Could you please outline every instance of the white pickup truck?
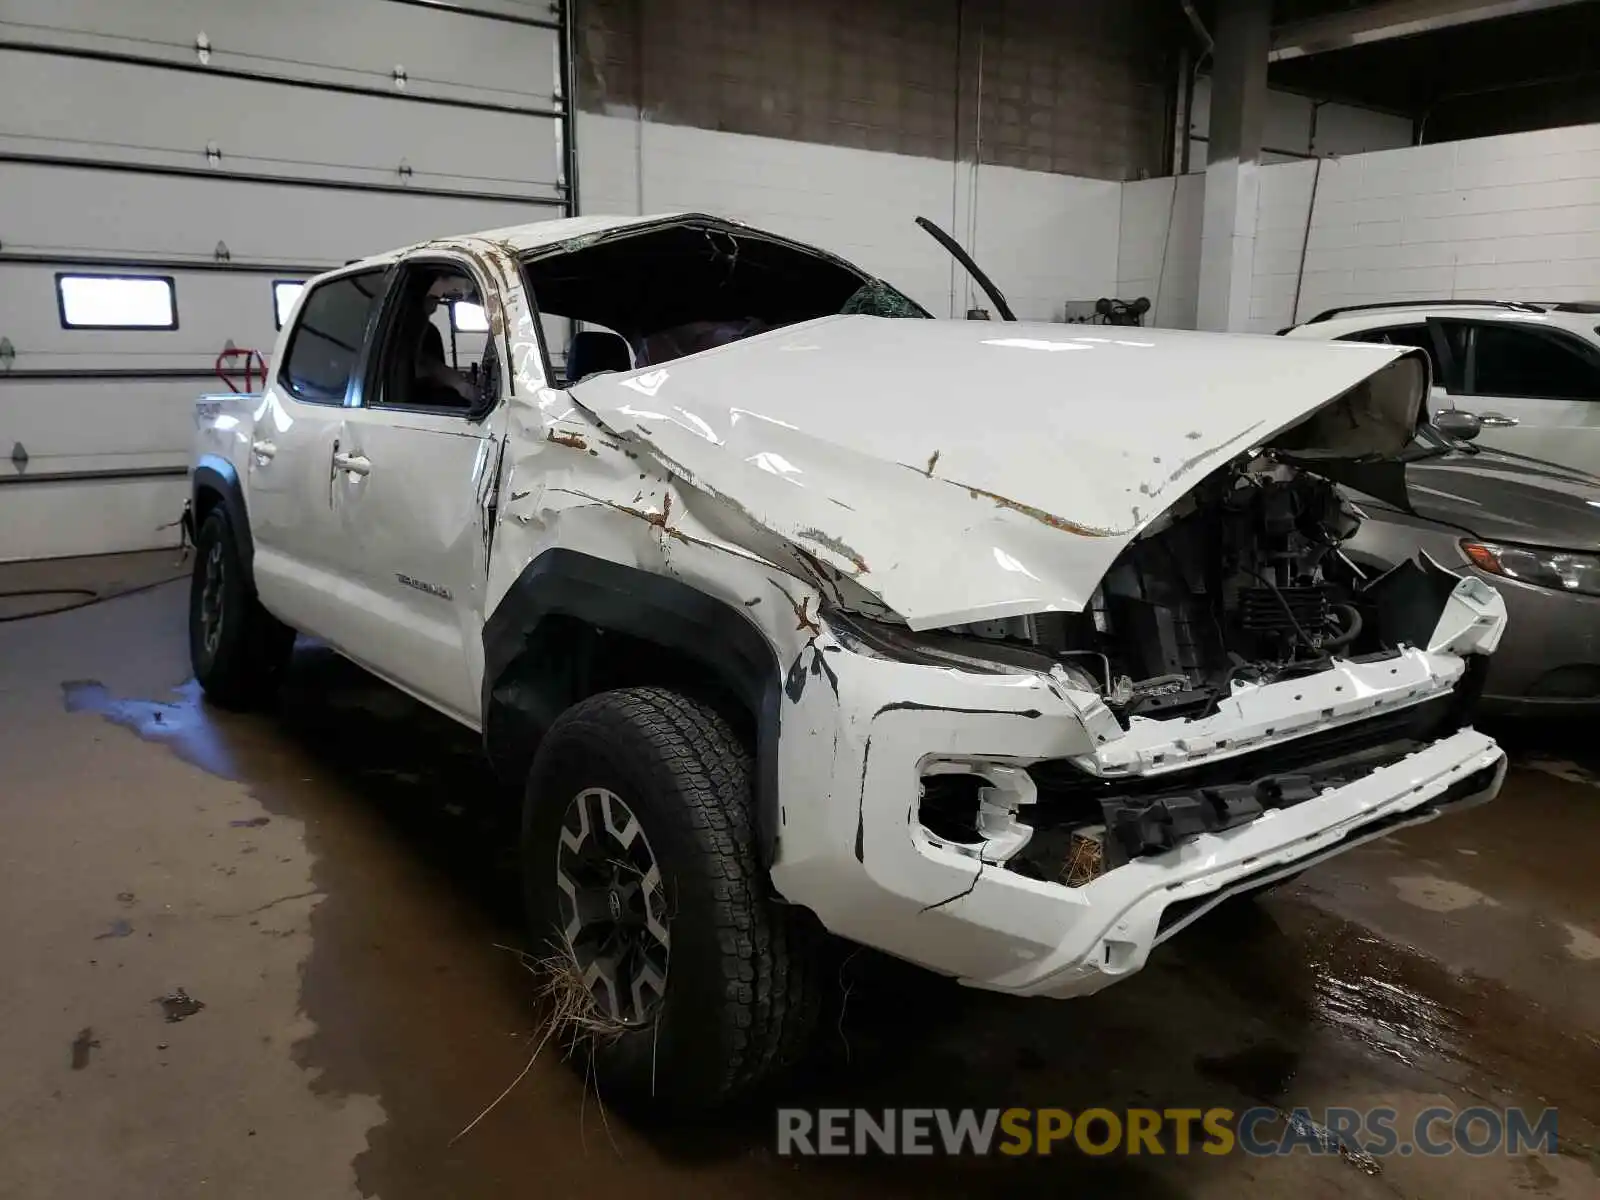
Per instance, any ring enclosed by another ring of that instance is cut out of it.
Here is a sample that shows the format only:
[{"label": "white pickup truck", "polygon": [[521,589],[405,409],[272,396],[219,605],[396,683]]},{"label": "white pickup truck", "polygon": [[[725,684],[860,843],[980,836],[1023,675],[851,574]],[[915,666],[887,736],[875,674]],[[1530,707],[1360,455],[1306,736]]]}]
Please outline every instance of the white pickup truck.
[{"label": "white pickup truck", "polygon": [[1399,347],[1107,327],[938,320],[868,273],[817,249],[710,216],[571,219],[431,242],[351,264],[309,282],[277,343],[264,393],[201,399],[191,507],[198,552],[190,602],[194,671],[210,698],[238,706],[268,695],[299,630],[479,732],[495,766],[525,787],[522,851],[529,917],[593,998],[586,1057],[607,1096],[707,1107],[745,1093],[798,1053],[817,1014],[816,927],[989,990],[1049,998],[1087,994],[1140,969],[1156,946],[1229,895],[1255,890],[1387,831],[1496,794],[1505,756],[1465,719],[1505,620],[1498,593],[1424,558],[1366,579],[1339,551],[1360,521],[1331,482],[1362,474],[1367,492],[1393,483],[1430,386],[1424,355]]}]

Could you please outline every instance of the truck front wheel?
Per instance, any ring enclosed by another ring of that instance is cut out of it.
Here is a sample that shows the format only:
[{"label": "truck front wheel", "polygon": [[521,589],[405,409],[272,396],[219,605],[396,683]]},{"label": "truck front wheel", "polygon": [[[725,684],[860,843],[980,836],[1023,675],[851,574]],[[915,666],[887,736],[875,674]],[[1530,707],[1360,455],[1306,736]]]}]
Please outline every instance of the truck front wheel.
[{"label": "truck front wheel", "polygon": [[244,577],[238,544],[224,510],[219,505],[206,516],[196,536],[196,556],[190,594],[189,631],[191,662],[195,676],[209,699],[227,708],[248,708],[261,702],[273,692],[287,665],[295,634],[263,609]]},{"label": "truck front wheel", "polygon": [[751,817],[750,755],[723,717],[697,701],[661,688],[643,687],[601,693],[567,710],[544,736],[530,773],[524,808],[522,855],[526,897],[535,935],[549,951],[544,963],[553,1030],[605,1101],[638,1109],[702,1111],[722,1106],[765,1082],[802,1051],[818,1012],[811,936],[800,914],[775,902],[757,852]]}]

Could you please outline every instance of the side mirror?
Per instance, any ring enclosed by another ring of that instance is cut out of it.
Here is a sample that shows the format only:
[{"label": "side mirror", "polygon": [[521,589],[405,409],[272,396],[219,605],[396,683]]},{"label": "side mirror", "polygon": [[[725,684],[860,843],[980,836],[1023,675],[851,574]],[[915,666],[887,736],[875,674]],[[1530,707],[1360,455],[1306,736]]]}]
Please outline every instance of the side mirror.
[{"label": "side mirror", "polygon": [[1457,440],[1470,442],[1480,435],[1483,421],[1475,414],[1455,409],[1445,409],[1433,415],[1432,422],[1436,428],[1446,435]]}]

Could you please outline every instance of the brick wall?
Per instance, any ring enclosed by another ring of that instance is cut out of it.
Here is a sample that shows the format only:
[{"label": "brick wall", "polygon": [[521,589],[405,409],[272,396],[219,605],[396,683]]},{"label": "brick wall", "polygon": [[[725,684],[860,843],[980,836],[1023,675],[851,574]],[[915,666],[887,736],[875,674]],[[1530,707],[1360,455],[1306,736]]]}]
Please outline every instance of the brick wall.
[{"label": "brick wall", "polygon": [[831,248],[903,287],[937,315],[955,315],[987,302],[912,218],[926,214],[971,250],[1024,316],[1059,320],[1068,301],[1114,294],[1121,180],[1166,169],[1170,137],[1169,94],[1183,31],[1180,10],[1166,0],[798,0],[584,0],[579,11],[580,186],[582,211],[630,213],[696,209],[728,215]]},{"label": "brick wall", "polygon": [[612,115],[641,111],[650,122],[950,160],[959,158],[1038,171],[1117,180],[1159,173],[1166,167],[1170,93],[1182,31],[1177,6],[1160,0],[792,0],[586,0],[579,8],[580,104],[585,110]]}]

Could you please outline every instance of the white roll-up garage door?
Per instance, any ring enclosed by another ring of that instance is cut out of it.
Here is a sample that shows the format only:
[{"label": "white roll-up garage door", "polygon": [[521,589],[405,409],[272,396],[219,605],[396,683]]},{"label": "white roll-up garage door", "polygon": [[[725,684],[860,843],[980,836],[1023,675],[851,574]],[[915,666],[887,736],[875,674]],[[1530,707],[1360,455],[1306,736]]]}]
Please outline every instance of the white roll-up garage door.
[{"label": "white roll-up garage door", "polygon": [[276,335],[274,288],[364,255],[432,236],[562,216],[568,207],[572,128],[563,116],[564,23],[549,0],[277,0],[271,5],[222,0],[0,0],[0,561],[150,548],[177,542],[173,522],[184,501],[193,397],[225,387],[214,368],[225,347],[270,354]]}]

